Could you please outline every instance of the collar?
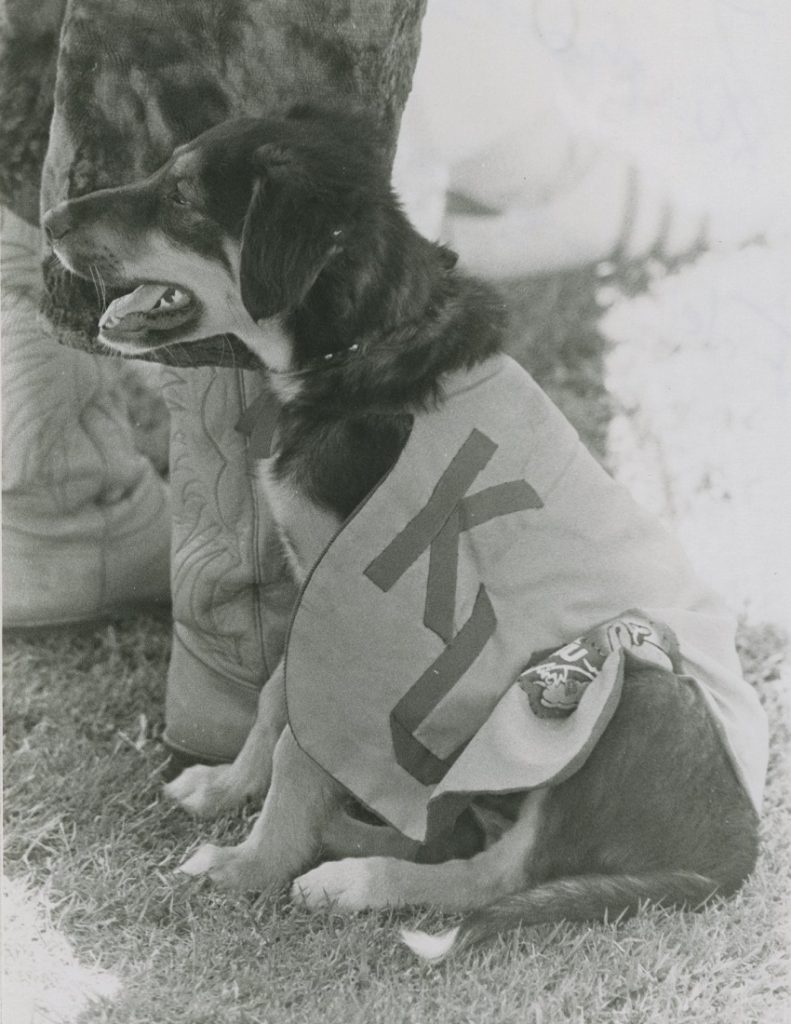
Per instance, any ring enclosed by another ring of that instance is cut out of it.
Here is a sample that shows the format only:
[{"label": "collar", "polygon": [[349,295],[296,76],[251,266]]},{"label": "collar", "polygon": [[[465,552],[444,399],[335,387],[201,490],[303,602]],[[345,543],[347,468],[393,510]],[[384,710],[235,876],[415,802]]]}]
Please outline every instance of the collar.
[{"label": "collar", "polygon": [[286,375],[297,377],[302,375],[321,371],[331,365],[335,365],[345,357],[362,354],[363,346],[361,342],[355,342],[349,346],[320,356],[296,370],[269,370],[268,373],[273,376]]},{"label": "collar", "polygon": [[[283,403],[269,382],[270,376],[292,374],[298,375],[316,372],[335,364],[345,356],[364,355],[365,347],[362,341],[340,350],[326,354],[297,371],[268,371],[261,375],[263,390],[245,410],[236,425],[236,430],[248,438],[248,451],[253,459],[268,459],[274,454],[276,436]],[[443,398],[451,398],[487,382],[502,370],[503,356],[489,358],[476,367],[454,371],[444,377],[441,392]]]},{"label": "collar", "polygon": [[360,354],[363,350],[363,343],[357,342],[345,348],[325,354],[295,371],[268,371],[262,375],[263,390],[245,410],[236,425],[236,430],[248,438],[248,451],[253,459],[268,459],[274,454],[276,433],[284,404],[269,383],[269,377],[283,375],[300,376],[320,372],[324,369],[338,364],[343,358]]}]

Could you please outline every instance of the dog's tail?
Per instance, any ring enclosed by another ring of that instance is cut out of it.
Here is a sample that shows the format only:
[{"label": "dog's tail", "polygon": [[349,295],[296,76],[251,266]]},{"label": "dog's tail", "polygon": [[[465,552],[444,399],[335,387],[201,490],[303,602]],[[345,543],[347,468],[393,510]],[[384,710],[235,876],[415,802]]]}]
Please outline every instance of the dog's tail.
[{"label": "dog's tail", "polygon": [[458,927],[437,936],[417,931],[402,931],[402,939],[421,958],[436,962],[520,925],[533,925],[564,920],[577,921],[615,920],[633,915],[645,904],[694,910],[702,908],[721,888],[713,879],[696,873],[683,871],[666,871],[639,875],[587,875],[550,881],[523,892],[510,895],[467,916]]}]

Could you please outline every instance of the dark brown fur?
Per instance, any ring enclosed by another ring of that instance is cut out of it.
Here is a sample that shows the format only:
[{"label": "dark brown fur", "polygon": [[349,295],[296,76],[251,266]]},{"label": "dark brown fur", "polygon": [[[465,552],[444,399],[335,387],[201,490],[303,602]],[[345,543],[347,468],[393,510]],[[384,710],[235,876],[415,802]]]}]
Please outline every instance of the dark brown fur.
[{"label": "dark brown fur", "polygon": [[543,828],[526,866],[526,890],[495,902],[465,920],[458,943],[474,942],[520,923],[535,924],[559,919],[584,920],[630,916],[646,903],[700,910],[713,895],[728,896],[735,892],[753,869],[757,853],[757,816],[734,773],[703,700],[693,684],[662,670],[631,660],[620,704],[606,731],[580,772],[551,790],[544,805]]}]

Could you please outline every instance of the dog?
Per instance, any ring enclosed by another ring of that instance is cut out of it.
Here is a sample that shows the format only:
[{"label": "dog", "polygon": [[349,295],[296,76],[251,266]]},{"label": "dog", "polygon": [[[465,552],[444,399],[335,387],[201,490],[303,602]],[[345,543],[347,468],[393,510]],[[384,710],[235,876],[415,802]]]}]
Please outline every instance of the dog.
[{"label": "dog", "polygon": [[[596,628],[584,636],[534,630],[546,643],[537,651],[525,626],[521,689],[504,682],[484,710],[495,719],[505,690],[520,721],[568,712],[543,700],[579,664],[589,665],[590,694],[605,676],[596,744],[578,741],[573,765],[543,773],[536,784],[500,786],[443,801],[443,827],[421,828],[448,773],[473,772],[470,736],[452,754],[413,771],[408,811],[388,813],[389,783],[419,741],[420,723],[384,722],[405,751],[376,796],[369,791],[386,746],[355,749],[355,700],[366,701],[389,673],[378,662],[351,705],[321,694],[331,661],[346,657],[336,675],[350,672],[371,631],[364,614],[388,590],[384,560],[365,557],[360,641],[330,635],[323,619],[295,617],[287,657],[261,691],[257,721],[233,764],[190,767],[166,787],[167,795],[196,817],[216,816],[263,797],[263,809],[247,838],[236,848],[201,847],[181,868],[234,889],[275,890],[289,884],[297,903],[348,910],[425,904],[465,913],[461,924],[442,936],[404,935],[417,954],[436,960],[519,924],[612,918],[634,913],[646,902],[695,909],[736,891],[754,868],[766,744],[765,723],[752,690],[738,678],[710,700],[669,640],[646,658],[647,643],[602,640],[623,632],[625,618],[585,617],[609,583],[574,569],[554,596],[530,595],[536,620],[554,600],[560,621]],[[232,332],[267,368],[274,431],[253,422],[258,477],[276,515],[289,559],[305,596],[326,582],[322,614],[332,622],[357,600],[354,593],[333,596],[334,551],[362,515],[380,531],[400,499],[393,489],[423,478],[401,462],[438,421],[450,431],[481,388],[527,389],[541,411],[529,435],[550,481],[562,480],[573,448],[567,423],[523,372],[502,361],[503,305],[489,287],[459,272],[453,252],[418,235],[390,191],[388,151],[367,114],[301,106],[275,119],[245,118],[217,125],[177,150],[160,170],[139,183],[95,192],[51,209],[42,222],[54,252],[71,272],[129,289],[102,315],[100,338],[113,350],[135,356],[169,344]],[[430,559],[439,566],[443,538],[456,550],[484,536],[511,575],[518,545],[532,542],[530,530],[560,484],[540,488],[523,480],[483,490],[511,501],[509,509],[485,512],[465,490],[489,457],[485,455],[446,511],[457,526],[432,533]],[[568,502],[611,525],[624,513],[603,470],[588,469]],[[445,635],[444,666],[463,647],[446,594],[469,583],[460,568],[449,591],[440,585],[427,600],[435,634]],[[333,776],[324,749],[349,721],[348,760]],[[398,663],[413,659],[405,613],[390,616]],[[440,696],[452,702],[469,663],[490,665],[484,637]],[[536,725],[560,736],[582,711],[587,690],[572,715]],[[496,398],[489,416],[518,424],[521,414]],[[643,640],[663,630],[642,612],[632,617]],[[507,619],[511,597],[500,607],[481,584],[476,596]],[[447,489],[430,479],[423,500],[433,509]],[[569,449],[555,449],[542,424],[551,421]],[[534,556],[565,567],[569,552],[563,549]],[[613,595],[606,608],[630,608],[631,594]],[[360,541],[351,537],[343,557],[356,558]],[[704,633],[719,630],[717,615],[705,617]],[[718,718],[718,701],[737,703]],[[603,573],[611,554],[601,539]],[[628,578],[641,580],[640,558]],[[698,621],[687,608],[679,621]]]}]

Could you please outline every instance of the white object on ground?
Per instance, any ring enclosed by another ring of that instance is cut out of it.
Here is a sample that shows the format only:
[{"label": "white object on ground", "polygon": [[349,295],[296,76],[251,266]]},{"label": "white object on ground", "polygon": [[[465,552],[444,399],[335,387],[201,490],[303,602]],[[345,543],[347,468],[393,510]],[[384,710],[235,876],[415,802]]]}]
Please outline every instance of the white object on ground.
[{"label": "white object on ground", "polygon": [[403,942],[420,958],[429,962],[438,962],[445,958],[455,943],[455,941],[460,928],[456,927],[447,931],[434,935],[418,930],[401,929],[400,935]]},{"label": "white object on ground", "polygon": [[116,998],[120,989],[120,982],[114,975],[79,962],[66,938],[54,928],[45,898],[28,890],[21,881],[3,878],[3,1020],[10,1024],[74,1024],[95,1000]]}]

